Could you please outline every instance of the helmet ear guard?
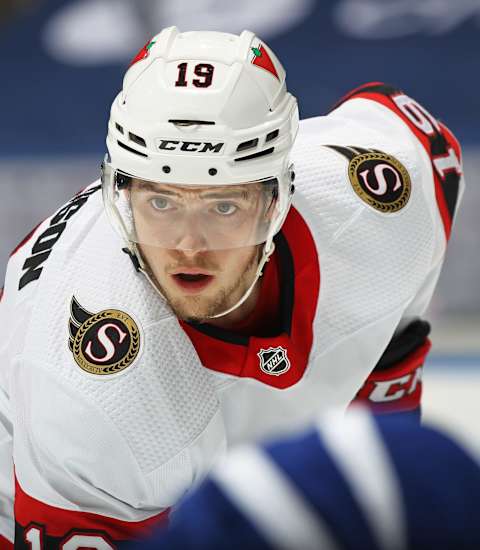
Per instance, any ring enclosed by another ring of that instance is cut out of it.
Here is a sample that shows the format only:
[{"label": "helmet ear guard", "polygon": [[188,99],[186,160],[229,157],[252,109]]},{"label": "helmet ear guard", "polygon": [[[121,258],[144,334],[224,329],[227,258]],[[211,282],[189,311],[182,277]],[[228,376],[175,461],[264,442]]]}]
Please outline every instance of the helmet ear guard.
[{"label": "helmet ear guard", "polygon": [[126,175],[120,172],[115,172],[115,183],[118,189],[120,190],[127,189],[130,184],[132,180],[132,177]]}]

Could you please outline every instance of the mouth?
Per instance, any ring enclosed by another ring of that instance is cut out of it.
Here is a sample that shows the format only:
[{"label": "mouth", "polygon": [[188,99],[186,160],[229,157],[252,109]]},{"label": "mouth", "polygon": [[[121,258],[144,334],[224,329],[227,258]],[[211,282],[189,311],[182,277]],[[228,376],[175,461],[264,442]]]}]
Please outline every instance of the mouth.
[{"label": "mouth", "polygon": [[171,275],[172,278],[176,285],[188,293],[196,293],[201,291],[207,287],[213,280],[214,276],[205,273],[179,272]]}]

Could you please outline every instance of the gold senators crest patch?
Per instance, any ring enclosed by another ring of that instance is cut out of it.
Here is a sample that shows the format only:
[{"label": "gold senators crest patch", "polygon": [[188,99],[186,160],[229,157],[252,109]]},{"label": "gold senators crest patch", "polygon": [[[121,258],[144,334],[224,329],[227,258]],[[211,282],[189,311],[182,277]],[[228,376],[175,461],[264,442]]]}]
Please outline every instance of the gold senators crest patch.
[{"label": "gold senators crest patch", "polygon": [[348,175],[352,188],[359,198],[376,210],[387,214],[397,212],[404,208],[408,202],[411,194],[411,178],[405,166],[392,155],[373,149],[366,149],[356,146],[343,146],[327,145],[345,157],[349,160],[348,169]]},{"label": "gold senators crest patch", "polygon": [[85,371],[92,374],[103,375],[115,374],[124,370],[132,364],[140,351],[140,332],[137,325],[130,315],[117,309],[108,309],[95,313],[89,312],[80,305],[76,298],[72,297],[70,312],[69,329],[69,348],[77,364]]}]

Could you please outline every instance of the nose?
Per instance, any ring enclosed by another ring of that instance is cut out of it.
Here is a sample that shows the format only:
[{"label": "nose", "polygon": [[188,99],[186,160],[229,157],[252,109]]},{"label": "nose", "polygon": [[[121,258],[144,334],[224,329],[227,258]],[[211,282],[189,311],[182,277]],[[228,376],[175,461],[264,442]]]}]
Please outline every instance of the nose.
[{"label": "nose", "polygon": [[175,245],[175,250],[180,250],[187,255],[194,255],[199,252],[208,250],[208,244],[206,236],[199,222],[192,217],[188,216],[186,220],[177,229],[177,234],[178,236]]}]

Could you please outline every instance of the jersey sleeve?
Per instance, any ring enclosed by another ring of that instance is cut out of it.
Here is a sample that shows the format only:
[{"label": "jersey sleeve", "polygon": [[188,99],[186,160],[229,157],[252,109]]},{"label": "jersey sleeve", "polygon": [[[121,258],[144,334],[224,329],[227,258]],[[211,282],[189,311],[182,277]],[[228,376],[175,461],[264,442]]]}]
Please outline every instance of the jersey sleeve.
[{"label": "jersey sleeve", "polygon": [[379,413],[398,412],[419,414],[421,401],[423,364],[431,346],[428,336],[429,330],[428,323],[421,321],[430,302],[441,271],[454,220],[464,191],[464,183],[461,148],[457,140],[447,126],[430,113],[419,103],[397,88],[383,83],[373,82],[364,85],[352,91],[337,104],[334,110],[358,100],[378,105],[384,112],[394,115],[409,130],[410,140],[414,146],[416,163],[425,177],[424,193],[428,200],[428,209],[424,213],[432,218],[435,243],[430,266],[420,286],[406,308],[386,350],[357,394],[354,402],[361,401]]},{"label": "jersey sleeve", "polygon": [[444,123],[433,116],[419,103],[400,90],[390,85],[379,82],[372,82],[359,87],[348,94],[338,102],[334,109],[353,99],[367,99],[383,105],[400,118],[410,130],[428,156],[431,165],[434,182],[436,199],[447,241],[450,237],[452,225],[464,188],[461,147],[457,139]]}]

